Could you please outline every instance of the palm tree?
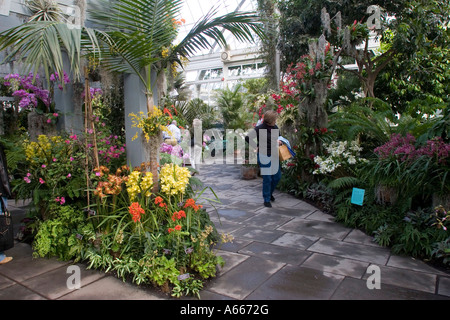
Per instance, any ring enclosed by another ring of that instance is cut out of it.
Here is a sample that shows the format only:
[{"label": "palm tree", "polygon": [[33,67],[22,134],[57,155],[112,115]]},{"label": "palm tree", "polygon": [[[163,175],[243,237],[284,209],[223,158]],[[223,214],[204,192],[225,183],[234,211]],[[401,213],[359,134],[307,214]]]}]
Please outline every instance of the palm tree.
[{"label": "palm tree", "polygon": [[[173,45],[177,32],[176,24],[183,0],[99,0],[91,4],[90,15],[101,31],[80,26],[76,27],[60,21],[31,21],[3,32],[0,36],[0,51],[10,47],[14,48],[8,58],[24,59],[25,63],[36,73],[42,65],[46,73],[46,78],[49,79],[48,69],[63,74],[63,52],[67,53],[73,74],[76,79],[81,79],[81,57],[84,52],[102,54],[102,64],[112,71],[137,75],[146,89],[148,111],[152,113],[153,107],[152,82],[156,80],[151,75],[157,73],[157,78],[164,75],[163,71],[169,63],[177,63],[181,65],[181,59],[193,54],[199,49],[211,48],[214,40],[225,47],[226,40],[222,30],[228,30],[240,41],[254,41],[254,34],[263,37],[262,29],[256,14],[234,12],[215,18],[216,10],[211,10],[204,18],[200,20],[178,45]],[[160,149],[156,147],[151,154],[152,172],[157,178],[157,156]]]},{"label": "palm tree", "polygon": [[[136,75],[144,86],[147,100],[147,110],[150,115],[153,111],[153,85],[158,83],[165,75],[164,71],[169,64],[176,63],[182,66],[182,59],[190,56],[200,49],[212,48],[214,41],[223,46],[227,45],[223,31],[227,30],[240,41],[254,41],[254,34],[263,37],[262,29],[257,14],[233,12],[216,18],[217,9],[211,10],[208,14],[195,24],[191,31],[176,45],[172,45],[178,34],[177,23],[183,0],[98,0],[92,4],[90,12],[92,18],[113,40],[112,44],[102,50],[102,63],[108,70]],[[159,143],[150,140],[150,169],[156,182],[158,181],[157,162],[159,151]],[[157,189],[156,183],[153,191]]]},{"label": "palm tree", "polygon": [[92,18],[114,40],[113,45],[103,52],[102,63],[112,71],[124,72],[137,75],[146,89],[148,111],[151,112],[153,104],[152,77],[152,72],[156,72],[157,76],[164,76],[163,70],[171,63],[177,63],[182,66],[181,59],[189,57],[198,50],[211,48],[215,41],[224,46],[228,45],[222,30],[227,30],[240,41],[254,41],[254,34],[263,37],[262,28],[255,13],[248,13],[234,12],[215,18],[218,9],[212,10],[198,22],[178,45],[172,45],[178,34],[177,21],[183,0],[97,0],[91,4],[93,9],[89,11]]},{"label": "palm tree", "polygon": [[81,59],[84,54],[91,53],[100,55],[100,38],[104,41],[108,41],[108,35],[102,31],[96,30],[82,26],[74,26],[63,21],[59,20],[33,20],[16,27],[7,30],[0,34],[0,51],[10,48],[9,54],[4,61],[14,59],[25,62],[25,71],[32,71],[36,74],[42,66],[46,75],[46,79],[49,79],[49,70],[54,71],[61,75],[64,73],[63,61],[63,53],[67,53],[71,70],[75,79],[80,81],[81,77]]}]

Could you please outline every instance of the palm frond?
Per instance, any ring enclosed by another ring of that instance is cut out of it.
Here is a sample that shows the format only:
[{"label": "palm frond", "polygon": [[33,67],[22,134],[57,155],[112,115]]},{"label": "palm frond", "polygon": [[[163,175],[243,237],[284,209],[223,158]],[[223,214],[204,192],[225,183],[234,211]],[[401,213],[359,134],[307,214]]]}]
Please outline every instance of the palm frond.
[{"label": "palm frond", "polygon": [[114,42],[106,44],[103,49],[102,64],[111,71],[136,74],[146,86],[148,81],[141,74],[142,68],[151,65],[160,60],[160,52],[163,47],[169,47],[176,36],[176,30],[173,21],[181,7],[182,0],[132,0],[116,0],[112,1],[98,0],[91,3],[91,18],[106,31]]},{"label": "palm frond", "polygon": [[199,50],[211,48],[214,42],[218,42],[222,47],[226,47],[227,43],[225,38],[221,29],[229,31],[237,40],[242,41],[255,42],[255,35],[261,38],[265,38],[258,14],[250,12],[245,13],[239,12],[232,12],[219,17],[213,18],[218,9],[212,9],[202,19],[197,22],[191,30],[185,37],[176,47],[174,52],[186,57],[192,55]]},{"label": "palm frond", "polygon": [[[11,48],[10,54],[5,58],[5,62],[14,59],[22,60],[26,63],[26,72],[32,71],[37,73],[40,67],[44,67],[44,72],[55,71],[62,75],[64,70],[63,59],[63,52],[65,52],[69,58],[70,67],[76,79],[81,78],[80,59],[83,54],[83,49],[87,48],[95,52],[99,52],[99,45],[97,35],[101,34],[87,28],[71,28],[65,23],[57,21],[32,21],[7,30],[0,34],[0,51]],[[107,34],[102,34],[102,38],[107,38]],[[89,47],[86,43],[90,43]]]}]

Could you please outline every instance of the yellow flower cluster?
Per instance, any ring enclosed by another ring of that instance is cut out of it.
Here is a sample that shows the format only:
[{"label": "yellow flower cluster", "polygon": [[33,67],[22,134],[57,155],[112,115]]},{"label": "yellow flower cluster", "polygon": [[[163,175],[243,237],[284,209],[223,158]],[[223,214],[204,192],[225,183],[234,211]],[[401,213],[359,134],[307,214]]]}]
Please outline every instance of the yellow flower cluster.
[{"label": "yellow flower cluster", "polygon": [[41,163],[46,161],[51,155],[52,151],[52,145],[56,145],[62,142],[62,138],[59,136],[53,136],[49,138],[45,135],[39,135],[37,141],[38,142],[31,142],[27,140],[24,141],[23,146],[25,151],[26,159],[32,163],[37,162]]},{"label": "yellow flower cluster", "polygon": [[169,55],[169,48],[163,47],[162,50],[161,54],[163,58],[167,58]]},{"label": "yellow flower cluster", "polygon": [[167,195],[171,195],[184,194],[184,193],[189,182],[191,175],[188,169],[184,167],[181,167],[172,163],[166,164],[161,168],[160,175],[160,179],[161,191]]},{"label": "yellow flower cluster", "polygon": [[134,201],[140,193],[147,197],[151,197],[151,189],[153,185],[153,176],[151,172],[146,172],[142,173],[138,171],[133,171],[128,177],[126,184],[127,188],[127,191],[129,195],[130,201]]},{"label": "yellow flower cluster", "polygon": [[[152,111],[154,112],[148,113],[146,117],[142,111],[137,115],[134,113],[130,113],[129,115],[132,121],[132,128],[140,128],[144,132],[147,142],[150,140],[150,136],[156,135],[163,131],[169,132],[166,126],[169,120],[164,114],[158,107],[154,106]],[[138,137],[138,133],[136,133],[132,140],[133,141]]]}]

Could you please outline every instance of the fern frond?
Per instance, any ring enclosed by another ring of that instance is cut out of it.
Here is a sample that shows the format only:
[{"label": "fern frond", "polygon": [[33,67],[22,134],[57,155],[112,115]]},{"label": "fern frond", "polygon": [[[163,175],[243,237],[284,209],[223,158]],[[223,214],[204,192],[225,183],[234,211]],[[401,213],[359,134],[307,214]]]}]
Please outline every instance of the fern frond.
[{"label": "fern frond", "polygon": [[350,188],[355,186],[361,183],[361,181],[359,178],[350,176],[345,176],[347,177],[341,177],[331,181],[328,185],[328,188],[340,190],[338,189]]}]

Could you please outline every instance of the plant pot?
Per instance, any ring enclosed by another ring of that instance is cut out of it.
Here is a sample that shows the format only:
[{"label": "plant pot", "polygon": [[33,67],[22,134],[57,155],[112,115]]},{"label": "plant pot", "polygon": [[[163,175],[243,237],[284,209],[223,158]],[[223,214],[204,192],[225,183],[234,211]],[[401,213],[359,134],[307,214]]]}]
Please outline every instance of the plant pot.
[{"label": "plant pot", "polygon": [[440,195],[435,193],[432,197],[432,207],[434,208],[440,206],[438,205],[442,205],[447,211],[450,210],[450,194]]},{"label": "plant pot", "polygon": [[259,167],[251,166],[241,166],[241,179],[245,180],[249,180],[256,179],[258,176],[259,171]]},{"label": "plant pot", "polygon": [[398,198],[398,193],[396,189],[392,187],[389,187],[384,185],[380,185],[375,188],[376,197],[377,201],[378,202],[382,204],[395,204]]}]

